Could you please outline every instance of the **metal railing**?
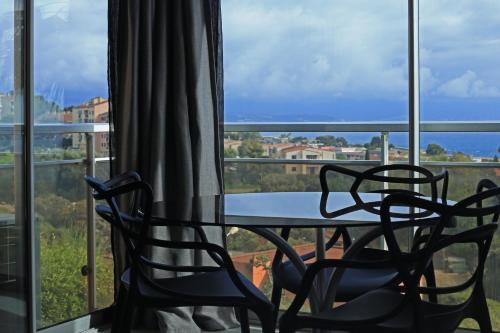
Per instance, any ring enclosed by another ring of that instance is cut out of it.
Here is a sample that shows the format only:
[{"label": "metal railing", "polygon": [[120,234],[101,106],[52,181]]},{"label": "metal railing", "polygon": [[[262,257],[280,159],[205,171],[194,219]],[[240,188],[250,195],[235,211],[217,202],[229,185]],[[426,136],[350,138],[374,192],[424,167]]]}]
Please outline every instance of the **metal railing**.
[{"label": "metal railing", "polygon": [[[104,123],[79,123],[77,124],[36,124],[34,127],[34,135],[54,135],[77,134],[85,134],[86,147],[85,158],[79,159],[40,161],[33,162],[35,167],[40,166],[82,164],[86,169],[85,174],[89,176],[95,176],[95,167],[97,162],[104,161],[108,161],[110,157],[96,158],[95,153],[95,133],[109,133],[109,125]],[[95,208],[91,190],[87,187],[86,199],[87,213],[86,211],[87,224],[87,263],[82,269],[82,273],[87,276],[88,292],[88,308],[89,312],[96,310],[96,262],[95,258],[96,250],[96,241],[95,237],[96,233]],[[16,140],[20,140],[24,132],[24,125],[20,124],[0,124],[0,135],[11,136]],[[17,166],[17,163],[23,163],[21,159],[16,158],[13,164],[0,164],[0,169],[15,169],[23,166]],[[19,152],[14,151],[14,154],[19,154]]]},{"label": "metal railing", "polygon": [[[408,132],[408,124],[403,122],[327,122],[289,123],[278,122],[246,123],[233,123],[227,122],[224,127],[225,132],[270,132],[287,133],[291,132],[344,133],[380,133],[382,143],[380,160],[299,160],[260,158],[224,158],[225,163],[262,163],[285,164],[321,164],[331,162],[338,164],[359,165],[377,165],[390,163],[389,158],[389,133],[401,133]],[[69,164],[81,164],[86,166],[85,175],[95,176],[96,163],[103,161],[109,161],[109,157],[96,158],[95,151],[95,133],[108,133],[109,129],[109,124],[84,123],[80,124],[36,124],[34,128],[34,135],[73,134],[78,133],[85,134],[86,140],[85,158],[79,159],[44,161],[34,162],[35,166]],[[88,310],[93,312],[96,308],[96,263],[95,259],[96,251],[96,227],[94,205],[91,190],[87,188],[86,198],[87,212],[87,265],[81,270],[87,275],[88,283]],[[422,122],[420,131],[424,133],[433,132],[451,133],[455,132],[500,133],[500,121],[477,121],[473,122]],[[500,163],[492,162],[434,162],[426,161],[421,163],[426,166],[500,168]],[[23,125],[11,124],[0,124],[0,135],[21,135],[24,131]],[[15,164],[2,164],[0,168],[16,168]]]},{"label": "metal railing", "polygon": [[[386,164],[390,163],[389,158],[389,145],[388,141],[390,133],[407,133],[409,128],[408,123],[402,122],[302,122],[298,123],[286,122],[262,122],[246,123],[226,122],[224,128],[226,132],[267,132],[290,133],[303,133],[307,132],[316,133],[380,133],[381,140],[382,144],[381,149],[381,160],[297,160],[270,158],[224,158],[225,163],[261,163],[284,164],[311,164],[315,165],[332,162],[337,164],[356,165],[373,165]],[[443,121],[436,121],[434,122],[422,122],[420,126],[422,133],[500,133],[500,121],[457,121],[453,122]],[[496,162],[457,162],[435,161],[421,161],[422,166],[437,167],[467,167],[500,168],[500,163]]]}]

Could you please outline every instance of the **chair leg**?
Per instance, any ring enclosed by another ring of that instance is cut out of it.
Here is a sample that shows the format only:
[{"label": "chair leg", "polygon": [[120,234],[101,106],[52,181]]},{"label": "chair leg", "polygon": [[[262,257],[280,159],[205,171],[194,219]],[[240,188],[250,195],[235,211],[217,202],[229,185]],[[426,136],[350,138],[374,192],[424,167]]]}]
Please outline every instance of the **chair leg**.
[{"label": "chair leg", "polygon": [[250,333],[250,329],[248,317],[248,309],[244,307],[239,307],[238,310],[238,318],[240,323],[241,331],[243,333]]},{"label": "chair leg", "polygon": [[475,311],[474,318],[477,322],[480,328],[480,332],[483,333],[491,333],[493,332],[488,308],[485,297],[483,295],[475,308]]},{"label": "chair leg", "polygon": [[133,323],[135,306],[134,307],[135,302],[132,291],[130,290],[127,291],[124,287],[120,288],[120,293],[118,301],[120,301],[117,310],[116,315],[113,320],[113,325],[111,333],[131,333]]},{"label": "chair leg", "polygon": [[279,327],[279,333],[294,333],[295,331],[295,329],[290,325],[289,325],[281,320]]},{"label": "chair leg", "polygon": [[123,316],[123,312],[126,300],[127,300],[127,289],[122,286],[120,286],[118,293],[117,299],[113,313],[113,319],[112,324],[111,333],[120,333],[121,331],[121,319]]},{"label": "chair leg", "polygon": [[279,312],[281,299],[282,293],[282,288],[275,283],[277,282],[274,282],[272,292],[271,301],[274,306],[274,312],[273,310],[274,320],[276,323],[278,315]]},{"label": "chair leg", "polygon": [[275,333],[276,323],[274,315],[274,311],[272,311],[269,309],[253,309],[253,310],[257,315],[259,318],[261,322],[262,332],[265,333]]}]

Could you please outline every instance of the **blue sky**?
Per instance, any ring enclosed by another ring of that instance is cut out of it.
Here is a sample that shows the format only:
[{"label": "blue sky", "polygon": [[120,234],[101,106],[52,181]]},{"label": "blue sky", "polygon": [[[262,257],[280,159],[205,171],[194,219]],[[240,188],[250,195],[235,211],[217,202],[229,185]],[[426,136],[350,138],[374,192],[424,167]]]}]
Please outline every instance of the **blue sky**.
[{"label": "blue sky", "polygon": [[[407,41],[406,0],[223,0],[224,54],[225,67],[226,119],[231,120],[349,120],[407,120]],[[500,0],[421,0],[421,64],[423,119],[500,119]],[[107,0],[35,0],[35,91],[62,105],[78,104],[93,96],[107,96],[106,75]],[[12,89],[12,36],[12,0],[0,2],[0,91]]]}]

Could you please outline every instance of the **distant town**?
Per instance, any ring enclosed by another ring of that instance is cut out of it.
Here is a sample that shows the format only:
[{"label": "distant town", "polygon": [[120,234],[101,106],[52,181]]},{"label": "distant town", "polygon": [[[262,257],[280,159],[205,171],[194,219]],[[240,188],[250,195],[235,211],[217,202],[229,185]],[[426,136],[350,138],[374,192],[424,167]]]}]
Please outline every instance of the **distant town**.
[{"label": "distant town", "polygon": [[[324,135],[313,138],[299,136],[295,137],[288,133],[277,136],[262,136],[258,133],[225,133],[224,140],[224,156],[228,158],[263,158],[293,160],[382,160],[382,143],[380,137],[373,137],[369,143],[359,144],[350,143],[344,138],[331,135]],[[69,106],[62,109],[58,104],[48,101],[42,96],[35,96],[35,117],[37,122],[42,123],[107,123],[109,119],[109,104],[107,99],[102,97],[96,97],[79,105]],[[420,152],[423,160],[430,160],[468,162],[498,162],[498,157],[478,157],[458,152],[448,153],[445,148],[435,144],[430,144]],[[11,93],[0,93],[0,123],[15,123],[15,95]],[[319,165],[309,164],[286,164],[285,170],[287,174],[316,174],[319,169]],[[65,135],[64,148],[71,148],[77,150],[83,149],[85,145],[85,135],[80,133]],[[105,156],[109,155],[109,133],[97,133],[96,138],[96,156]],[[408,160],[408,148],[396,146],[389,144],[389,161],[401,161]]]},{"label": "distant town", "polygon": [[[54,102],[49,102],[41,96],[35,96],[34,105],[35,118],[37,123],[108,123],[109,119],[109,106],[108,99],[101,97],[95,97],[84,103],[74,106],[69,106],[63,109]],[[0,123],[11,123],[15,122],[15,98],[13,93],[4,94],[0,93]],[[65,148],[71,148],[75,150],[80,150],[85,148],[85,136],[82,132],[65,135],[61,144]],[[96,143],[95,152],[97,156],[109,156],[109,133],[97,133],[95,137]]]}]

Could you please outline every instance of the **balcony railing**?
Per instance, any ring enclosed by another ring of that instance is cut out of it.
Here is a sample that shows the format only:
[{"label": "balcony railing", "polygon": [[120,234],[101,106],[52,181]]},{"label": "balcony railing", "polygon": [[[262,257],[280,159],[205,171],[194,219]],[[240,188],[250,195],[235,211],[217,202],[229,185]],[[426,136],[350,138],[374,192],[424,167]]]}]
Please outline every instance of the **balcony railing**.
[{"label": "balcony railing", "polygon": [[[367,160],[299,160],[279,159],[257,158],[224,158],[225,162],[238,163],[263,163],[286,164],[319,164],[333,162],[337,164],[358,165],[376,165],[389,163],[389,135],[392,133],[408,133],[408,123],[402,122],[302,122],[298,123],[286,122],[270,122],[240,123],[235,122],[231,123],[225,123],[225,132],[267,132],[292,133],[380,133],[382,145],[381,150],[381,161]],[[434,122],[421,122],[421,133],[500,133],[500,121],[473,121],[469,122],[463,121],[448,122],[442,121]],[[500,167],[500,163],[494,162],[453,162],[431,161],[422,161],[421,165],[432,167],[471,167],[496,168]]]},{"label": "balcony railing", "polygon": [[[258,163],[289,164],[320,164],[332,162],[339,164],[362,166],[389,164],[389,137],[391,133],[403,133],[408,132],[408,125],[403,122],[361,122],[321,123],[225,123],[225,132],[249,132],[308,133],[312,132],[319,133],[381,133],[381,160],[299,160],[260,158],[224,158],[225,163]],[[79,159],[41,161],[35,162],[35,166],[43,166],[67,164],[85,165],[85,175],[95,176],[96,162],[110,161],[108,157],[96,157],[95,150],[95,134],[100,133],[106,133],[110,130],[108,124],[98,124],[86,123],[84,124],[36,124],[34,131],[34,135],[72,134],[77,133],[84,134],[86,139],[85,157]],[[87,275],[88,291],[88,311],[96,310],[96,237],[96,225],[94,209],[94,202],[90,191],[87,187],[86,200],[87,249],[87,264],[81,271]],[[421,129],[422,133],[437,132],[447,133],[462,132],[485,133],[500,133],[500,121],[493,122],[422,122]],[[423,165],[435,167],[500,168],[500,163],[494,162],[438,162],[422,161]],[[0,135],[22,134],[23,130],[23,125],[1,124],[0,129]],[[0,164],[0,169],[15,168],[15,164]]]}]

